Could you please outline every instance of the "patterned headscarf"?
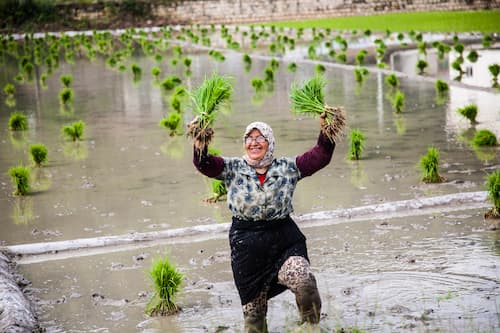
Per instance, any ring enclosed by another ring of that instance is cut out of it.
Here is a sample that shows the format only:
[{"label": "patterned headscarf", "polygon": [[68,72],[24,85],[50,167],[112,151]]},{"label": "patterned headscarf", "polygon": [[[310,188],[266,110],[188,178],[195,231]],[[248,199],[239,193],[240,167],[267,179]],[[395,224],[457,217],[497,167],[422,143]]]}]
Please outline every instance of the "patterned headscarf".
[{"label": "patterned headscarf", "polygon": [[244,138],[248,136],[253,129],[259,130],[261,134],[265,137],[268,143],[268,148],[264,156],[261,160],[252,160],[246,153],[243,157],[247,163],[255,168],[267,168],[272,162],[274,158],[273,154],[275,146],[275,140],[272,129],[269,125],[263,122],[253,122],[247,126],[245,132]]}]

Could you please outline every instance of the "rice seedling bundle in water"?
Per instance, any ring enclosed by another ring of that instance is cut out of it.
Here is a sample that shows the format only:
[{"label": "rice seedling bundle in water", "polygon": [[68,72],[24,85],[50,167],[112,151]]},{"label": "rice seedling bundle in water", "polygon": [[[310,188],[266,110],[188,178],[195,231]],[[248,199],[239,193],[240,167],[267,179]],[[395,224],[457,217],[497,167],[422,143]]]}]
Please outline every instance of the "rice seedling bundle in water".
[{"label": "rice seedling bundle in water", "polygon": [[9,129],[16,131],[20,131],[29,129],[28,128],[28,123],[26,115],[22,113],[18,112],[13,112],[9,119]]},{"label": "rice seedling bundle in water", "polygon": [[27,166],[19,165],[18,166],[12,167],[8,170],[8,173],[11,177],[12,183],[15,189],[13,193],[15,195],[25,195],[29,193],[30,187],[30,170]]},{"label": "rice seedling bundle in water", "polygon": [[47,161],[48,150],[45,145],[41,144],[34,144],[30,146],[30,151],[32,159],[35,163],[37,167],[43,165],[41,164]]},{"label": "rice seedling bundle in water", "polygon": [[497,139],[494,133],[488,130],[484,129],[476,132],[473,139],[473,145],[477,147],[488,146],[496,146],[497,144]]},{"label": "rice seedling bundle in water", "polygon": [[487,176],[487,181],[488,197],[491,201],[493,203],[493,207],[491,211],[491,215],[495,217],[500,217],[500,169]]},{"label": "rice seedling bundle in water", "polygon": [[420,167],[423,173],[422,180],[427,183],[439,183],[445,180],[439,173],[439,153],[438,149],[434,147],[429,147],[427,153],[427,154],[421,157],[420,162]]},{"label": "rice seedling bundle in water", "polygon": [[476,124],[477,123],[476,119],[478,111],[478,109],[477,105],[473,104],[469,104],[471,105],[468,105],[458,109],[457,112],[469,120],[472,124]]},{"label": "rice seedling bundle in water", "polygon": [[343,136],[344,128],[346,124],[346,116],[342,107],[332,107],[327,105],[324,100],[324,94],[323,90],[326,84],[325,80],[321,75],[317,75],[306,81],[300,86],[295,83],[292,86],[290,96],[292,104],[292,112],[296,114],[308,114],[314,116],[320,116],[324,113],[326,114],[325,123],[321,128],[321,131],[333,142],[338,143]]},{"label": "rice seedling bundle in water", "polygon": [[182,273],[178,272],[171,262],[166,258],[162,259],[160,258],[153,261],[153,266],[149,274],[155,289],[155,293],[149,302],[146,307],[146,313],[152,316],[159,315],[169,315],[177,313],[180,309],[175,302],[175,296],[180,290],[182,281],[184,277]]},{"label": "rice seedling bundle in water", "polygon": [[201,151],[210,145],[213,135],[213,131],[212,127],[214,123],[216,116],[222,105],[228,102],[232,95],[233,87],[229,79],[214,73],[211,77],[205,78],[201,85],[191,93],[193,105],[193,112],[196,116],[194,120],[188,125],[188,136],[197,141],[197,148]]},{"label": "rice seedling bundle in water", "polygon": [[349,159],[354,160],[359,160],[364,147],[365,137],[361,131],[359,130],[352,130],[349,137],[350,139],[350,146],[348,156]]},{"label": "rice seedling bundle in water", "polygon": [[180,126],[181,122],[181,117],[179,112],[175,111],[169,113],[167,117],[160,120],[160,126],[161,126],[170,130],[170,136],[174,136]]},{"label": "rice seedling bundle in water", "polygon": [[80,140],[82,138],[84,130],[85,125],[83,121],[79,120],[69,125],[65,125],[62,129],[62,134],[68,138],[74,141]]}]

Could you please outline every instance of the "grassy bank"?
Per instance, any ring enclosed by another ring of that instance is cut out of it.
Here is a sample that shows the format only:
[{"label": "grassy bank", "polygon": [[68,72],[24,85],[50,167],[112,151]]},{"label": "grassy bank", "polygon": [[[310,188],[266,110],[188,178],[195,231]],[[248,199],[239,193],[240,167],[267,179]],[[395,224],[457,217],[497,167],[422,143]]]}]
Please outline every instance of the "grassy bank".
[{"label": "grassy bank", "polygon": [[356,29],[361,30],[383,31],[388,30],[401,32],[410,30],[421,31],[448,32],[470,32],[474,31],[486,33],[496,32],[500,32],[500,10],[492,10],[488,11],[464,11],[442,12],[417,12],[395,13],[367,16],[338,17],[334,18],[299,21],[294,21],[274,22],[272,25],[299,28],[310,28],[314,27],[321,28],[328,28],[342,30]]}]

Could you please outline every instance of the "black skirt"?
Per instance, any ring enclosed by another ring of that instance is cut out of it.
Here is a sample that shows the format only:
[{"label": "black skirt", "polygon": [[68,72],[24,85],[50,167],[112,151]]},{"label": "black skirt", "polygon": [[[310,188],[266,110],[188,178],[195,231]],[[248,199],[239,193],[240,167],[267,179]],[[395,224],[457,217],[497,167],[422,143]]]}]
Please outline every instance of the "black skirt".
[{"label": "black skirt", "polygon": [[268,299],[274,297],[287,289],[284,285],[278,284],[278,273],[280,268],[290,256],[301,256],[308,260],[306,238],[293,220],[289,216],[283,219],[271,221],[245,221],[234,217],[229,232],[229,239],[231,251],[231,264],[235,283],[238,290],[242,306],[253,300],[264,290],[268,290]]}]

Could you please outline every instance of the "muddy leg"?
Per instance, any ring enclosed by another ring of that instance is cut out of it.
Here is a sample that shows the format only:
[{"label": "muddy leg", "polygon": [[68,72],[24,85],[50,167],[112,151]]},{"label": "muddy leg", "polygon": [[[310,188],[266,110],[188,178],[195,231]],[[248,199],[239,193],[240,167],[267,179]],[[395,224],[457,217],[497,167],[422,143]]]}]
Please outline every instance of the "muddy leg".
[{"label": "muddy leg", "polygon": [[267,292],[262,292],[257,298],[243,306],[244,323],[245,327],[245,333],[268,333],[267,326],[266,318],[267,312]]},{"label": "muddy leg", "polygon": [[315,278],[311,270],[309,263],[305,258],[298,256],[291,256],[285,261],[278,274],[279,283],[284,285],[292,291],[295,295],[298,308],[303,322],[318,323],[320,319],[321,305],[321,301]]}]

